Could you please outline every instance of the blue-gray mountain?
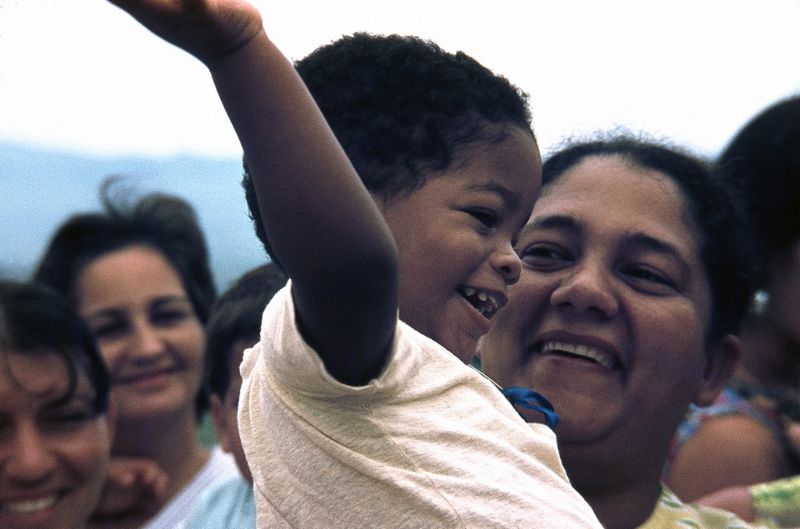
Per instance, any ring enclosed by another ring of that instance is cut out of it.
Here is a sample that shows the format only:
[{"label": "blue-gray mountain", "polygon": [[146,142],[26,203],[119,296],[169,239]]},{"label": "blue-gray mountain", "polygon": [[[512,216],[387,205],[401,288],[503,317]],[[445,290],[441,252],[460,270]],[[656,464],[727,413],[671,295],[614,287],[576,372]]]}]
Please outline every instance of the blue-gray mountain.
[{"label": "blue-gray mountain", "polygon": [[68,216],[74,213],[95,210],[99,207],[99,184],[108,175],[119,175],[138,192],[157,190],[179,195],[188,200],[196,209],[208,241],[217,286],[221,290],[244,271],[265,261],[266,257],[253,231],[240,185],[241,164],[238,158],[221,159],[192,156],[149,157],[105,157],[44,148],[0,140],[0,271],[0,276],[24,279],[30,274],[55,228]]}]

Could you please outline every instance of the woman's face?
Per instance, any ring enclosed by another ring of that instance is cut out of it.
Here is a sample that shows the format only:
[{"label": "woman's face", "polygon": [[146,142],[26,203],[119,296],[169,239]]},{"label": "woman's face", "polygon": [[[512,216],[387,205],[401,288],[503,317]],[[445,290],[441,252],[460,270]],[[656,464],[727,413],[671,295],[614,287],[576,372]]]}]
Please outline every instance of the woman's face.
[{"label": "woman's face", "polygon": [[590,156],[565,172],[545,188],[517,245],[524,265],[519,283],[511,289],[508,305],[499,312],[481,346],[481,364],[488,375],[504,386],[525,385],[549,398],[562,419],[558,429],[560,444],[583,443],[609,438],[618,444],[607,448],[625,453],[627,444],[649,436],[665,445],[690,401],[704,402],[716,391],[702,392],[706,357],[705,339],[710,317],[710,291],[693,226],[678,188],[666,175],[634,166],[615,156]]},{"label": "woman's face", "polygon": [[194,404],[203,376],[204,331],[177,273],[160,252],[146,246],[134,245],[104,255],[91,262],[82,270],[77,282],[78,311],[89,324],[110,372],[113,398],[117,406],[120,423],[189,412],[194,413]]},{"label": "woman's face", "polygon": [[54,353],[44,352],[0,352],[0,526],[4,529],[83,529],[99,500],[105,480],[111,445],[111,433],[107,416],[97,414],[94,409],[95,395],[84,373],[79,373],[75,391],[69,399],[62,400],[68,389],[69,374],[63,358]]}]

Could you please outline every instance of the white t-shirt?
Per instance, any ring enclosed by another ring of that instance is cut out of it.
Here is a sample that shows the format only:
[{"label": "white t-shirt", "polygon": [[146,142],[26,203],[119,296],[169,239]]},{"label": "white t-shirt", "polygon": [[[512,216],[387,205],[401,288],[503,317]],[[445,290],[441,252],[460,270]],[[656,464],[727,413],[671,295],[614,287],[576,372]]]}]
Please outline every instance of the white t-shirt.
[{"label": "white t-shirt", "polygon": [[275,296],[263,314],[260,342],[246,352],[241,368],[243,381],[239,407],[239,432],[253,476],[258,528],[337,529],[535,528],[572,529],[601,527],[590,507],[570,485],[558,455],[554,433],[544,425],[525,423],[492,383],[432,340],[398,321],[391,356],[382,375],[360,388],[341,384],[328,374],[316,353],[303,341],[295,325],[294,310],[289,284]]},{"label": "white t-shirt", "polygon": [[180,491],[152,518],[141,529],[173,529],[186,519],[197,506],[198,500],[206,490],[215,485],[240,474],[232,456],[221,451],[220,447],[214,447],[207,462],[186,486]]},{"label": "white t-shirt", "polygon": [[203,493],[191,515],[183,522],[176,527],[176,529],[255,529],[256,517],[252,486],[241,476],[237,476],[212,487]]}]

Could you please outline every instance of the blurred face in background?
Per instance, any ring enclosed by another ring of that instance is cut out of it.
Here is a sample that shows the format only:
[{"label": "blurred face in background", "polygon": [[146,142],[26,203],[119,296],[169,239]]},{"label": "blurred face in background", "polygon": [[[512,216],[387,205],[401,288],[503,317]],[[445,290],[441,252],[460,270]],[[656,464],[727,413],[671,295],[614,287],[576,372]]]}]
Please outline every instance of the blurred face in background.
[{"label": "blurred face in background", "polygon": [[29,352],[0,351],[0,526],[4,529],[83,529],[99,500],[105,480],[110,452],[112,432],[107,414],[98,414],[95,409],[95,394],[86,375],[79,371],[74,392],[69,394],[69,375],[65,359],[50,351]]},{"label": "blurred face in background", "polygon": [[239,434],[237,412],[240,392],[242,381],[239,369],[243,356],[244,351],[258,341],[258,336],[250,340],[238,340],[231,345],[228,356],[230,381],[227,389],[222,398],[215,394],[211,394],[211,410],[220,445],[224,451],[232,454],[243,477],[252,485],[252,477],[246,461]]},{"label": "blurred face in background", "polygon": [[177,273],[162,254],[148,246],[133,245],[103,255],[86,265],[79,276],[76,289],[79,311],[90,327],[110,372],[113,398],[117,406],[121,423],[194,412],[195,399],[202,382],[204,331]]}]

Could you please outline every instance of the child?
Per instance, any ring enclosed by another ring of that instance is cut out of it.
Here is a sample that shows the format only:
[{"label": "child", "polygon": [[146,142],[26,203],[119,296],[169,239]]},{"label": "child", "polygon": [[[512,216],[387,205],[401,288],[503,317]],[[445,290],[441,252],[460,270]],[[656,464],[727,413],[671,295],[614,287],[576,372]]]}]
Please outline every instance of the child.
[{"label": "child", "polygon": [[213,420],[222,449],[233,455],[242,474],[210,490],[199,503],[199,507],[183,526],[187,528],[222,529],[233,527],[240,529],[255,527],[255,510],[252,486],[252,478],[245,459],[239,436],[236,416],[241,380],[238,369],[245,349],[258,341],[262,312],[267,303],[286,282],[286,277],[275,264],[271,263],[254,269],[244,275],[217,300],[212,309],[207,328],[206,358],[208,362],[210,400]]},{"label": "child", "polygon": [[[368,192],[294,69],[267,38],[256,10],[240,1],[208,2],[117,1],[149,28],[203,60],[209,68],[244,147],[262,222],[273,255],[292,280],[277,294],[263,315],[260,343],[245,354],[238,424],[255,485],[258,527],[348,528],[511,527],[600,527],[590,508],[568,483],[550,429],[524,423],[494,385],[465,364],[521,270],[511,244],[529,214],[538,189],[540,167],[538,151],[527,120],[495,104],[496,77],[466,57],[445,55],[416,66],[426,71],[415,82],[439,82],[441,62],[468,63],[450,84],[479,91],[438,117],[448,124],[446,136],[428,137],[440,124],[411,113],[402,122],[412,126],[410,138],[445,156],[417,157],[402,144],[386,149],[380,137],[367,133],[361,150],[388,164],[389,175],[415,183],[394,187],[395,193]],[[393,96],[375,90],[368,99],[352,102],[354,112],[373,101]],[[434,91],[432,103],[449,98],[448,92]],[[366,108],[365,121],[385,119]],[[394,106],[402,110],[414,100],[399,99]]]}]

